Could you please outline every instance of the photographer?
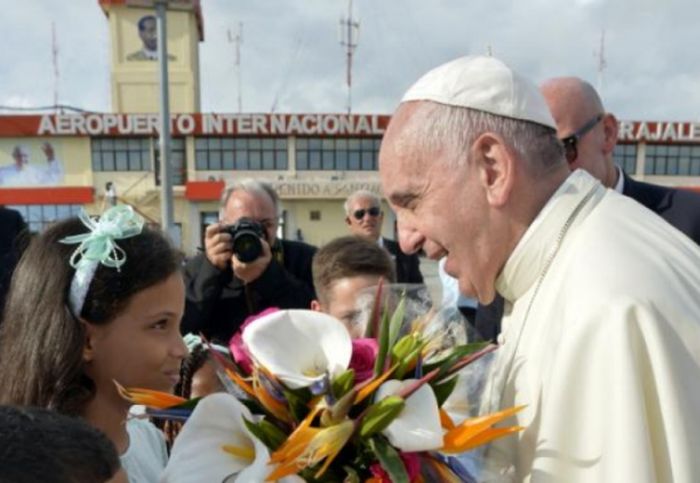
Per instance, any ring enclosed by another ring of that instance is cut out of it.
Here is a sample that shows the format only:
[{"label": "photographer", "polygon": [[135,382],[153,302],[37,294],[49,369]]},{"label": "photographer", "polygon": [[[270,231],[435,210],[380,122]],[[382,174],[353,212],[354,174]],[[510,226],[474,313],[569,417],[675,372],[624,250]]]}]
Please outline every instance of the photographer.
[{"label": "photographer", "polygon": [[278,196],[269,184],[254,180],[244,180],[226,189],[222,197],[220,222],[207,227],[205,234],[205,253],[197,255],[187,265],[185,271],[187,297],[185,314],[181,326],[182,333],[203,333],[206,337],[228,341],[246,317],[270,307],[291,308],[308,308],[314,297],[311,264],[315,248],[305,243],[277,239],[278,215]]}]

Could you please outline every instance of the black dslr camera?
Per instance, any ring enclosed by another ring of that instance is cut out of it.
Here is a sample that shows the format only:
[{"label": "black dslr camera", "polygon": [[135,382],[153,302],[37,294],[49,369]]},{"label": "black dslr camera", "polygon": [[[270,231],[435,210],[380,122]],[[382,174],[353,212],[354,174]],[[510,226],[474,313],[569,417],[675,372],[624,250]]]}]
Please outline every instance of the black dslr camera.
[{"label": "black dslr camera", "polygon": [[263,249],[261,239],[266,239],[266,233],[262,225],[253,219],[244,217],[238,220],[235,224],[223,227],[223,231],[230,234],[232,238],[232,250],[235,256],[242,262],[246,263],[254,261],[261,256]]}]

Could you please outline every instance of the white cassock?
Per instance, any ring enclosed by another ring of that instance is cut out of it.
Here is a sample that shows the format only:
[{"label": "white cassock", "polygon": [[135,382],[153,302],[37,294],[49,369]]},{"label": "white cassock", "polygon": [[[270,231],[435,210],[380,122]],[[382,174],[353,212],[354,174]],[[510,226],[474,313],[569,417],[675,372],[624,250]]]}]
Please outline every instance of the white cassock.
[{"label": "white cassock", "polygon": [[488,449],[487,468],[494,473],[510,466],[509,476],[517,481],[596,482],[700,482],[700,250],[689,238],[635,201],[606,188],[581,170],[572,173],[541,211],[518,244],[495,283],[506,302],[501,343],[485,399],[492,409],[528,404],[514,419],[527,430],[496,442]]}]

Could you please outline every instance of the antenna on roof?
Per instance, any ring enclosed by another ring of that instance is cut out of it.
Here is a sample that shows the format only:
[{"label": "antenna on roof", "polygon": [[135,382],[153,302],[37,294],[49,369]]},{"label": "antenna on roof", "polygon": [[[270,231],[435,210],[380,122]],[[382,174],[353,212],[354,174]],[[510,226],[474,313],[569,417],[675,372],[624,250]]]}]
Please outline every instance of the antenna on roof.
[{"label": "antenna on roof", "polygon": [[237,34],[233,35],[230,29],[228,29],[228,41],[235,44],[235,61],[237,80],[237,85],[238,89],[237,96],[238,112],[242,113],[242,92],[241,69],[241,63],[240,46],[243,42],[242,29],[243,31],[242,22],[239,22]]},{"label": "antenna on roof", "polygon": [[607,64],[605,57],[605,30],[603,29],[601,30],[600,43],[599,50],[593,54],[598,58],[597,68],[598,78],[597,87],[598,93],[601,98],[603,97],[604,69],[605,71]]},{"label": "antenna on roof", "polygon": [[54,78],[53,103],[54,110],[62,113],[62,109],[59,105],[59,78],[58,55],[58,44],[56,35],[55,22],[52,21],[51,25],[52,33],[52,58]]},{"label": "antenna on roof", "polygon": [[358,44],[359,30],[360,23],[352,18],[352,0],[348,1],[348,18],[341,17],[340,22],[339,37],[340,45],[346,48],[346,56],[347,60],[346,71],[346,81],[348,89],[347,108],[348,115],[352,110],[352,62],[354,51]]}]

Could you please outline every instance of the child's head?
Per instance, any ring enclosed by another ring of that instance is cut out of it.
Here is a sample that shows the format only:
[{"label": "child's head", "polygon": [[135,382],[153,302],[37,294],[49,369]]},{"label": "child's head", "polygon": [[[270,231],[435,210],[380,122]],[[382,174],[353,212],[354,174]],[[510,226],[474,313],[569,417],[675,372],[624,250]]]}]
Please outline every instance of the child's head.
[{"label": "child's head", "polygon": [[86,421],[41,408],[27,407],[0,406],[0,476],[0,481],[18,483],[31,483],[39,481],[50,481],[60,483],[93,483],[110,481],[120,469],[120,461],[114,445],[103,433],[89,425]]},{"label": "child's head", "polygon": [[312,303],[312,309],[327,313],[341,320],[352,333],[352,322],[357,314],[356,297],[361,290],[377,284],[382,277],[389,284],[395,279],[393,263],[388,253],[375,242],[356,236],[347,236],[333,240],[318,250],[313,259],[312,267],[314,286],[318,299]]},{"label": "child's head", "polygon": [[[73,283],[76,271],[69,262],[78,245],[60,242],[67,237],[91,232],[79,218],[72,218],[56,224],[34,239],[25,252],[13,276],[0,335],[0,402],[41,406],[76,414],[82,413],[86,404],[98,394],[118,398],[113,379],[124,385],[169,390],[177,383],[181,359],[187,354],[179,332],[179,325],[184,307],[184,289],[180,271],[180,255],[158,231],[145,227],[132,236],[114,240],[116,252],[105,251],[126,260],[118,269],[98,263],[94,274],[79,270],[86,278],[84,283]],[[75,299],[80,299],[79,285],[87,289],[84,300],[76,310]]]},{"label": "child's head", "polygon": [[[192,398],[203,397],[215,392],[226,391],[216,373],[216,367],[209,350],[206,344],[202,341],[200,337],[192,334],[187,334],[184,339],[189,351],[187,358],[182,362],[180,374],[180,381],[175,387],[174,393],[185,398]],[[231,358],[229,351],[223,345],[212,343],[212,347],[227,359]]]}]

